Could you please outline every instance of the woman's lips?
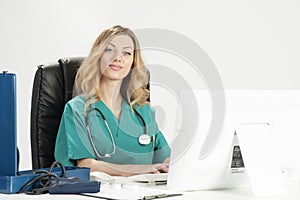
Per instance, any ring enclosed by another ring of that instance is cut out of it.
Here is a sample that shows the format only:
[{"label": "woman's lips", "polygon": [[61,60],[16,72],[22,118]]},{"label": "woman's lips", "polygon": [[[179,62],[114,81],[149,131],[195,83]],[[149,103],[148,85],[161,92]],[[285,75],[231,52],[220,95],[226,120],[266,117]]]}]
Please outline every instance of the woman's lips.
[{"label": "woman's lips", "polygon": [[109,65],[110,68],[114,70],[120,70],[123,68],[121,67],[123,66],[113,64]]}]

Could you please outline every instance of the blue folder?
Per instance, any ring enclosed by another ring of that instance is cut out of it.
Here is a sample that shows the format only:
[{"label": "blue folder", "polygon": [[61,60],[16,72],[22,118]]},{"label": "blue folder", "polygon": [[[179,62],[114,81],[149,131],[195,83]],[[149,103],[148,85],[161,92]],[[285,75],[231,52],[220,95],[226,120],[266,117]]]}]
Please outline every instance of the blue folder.
[{"label": "blue folder", "polygon": [[5,71],[2,73],[0,73],[0,163],[1,161],[0,168],[0,175],[9,176],[15,176],[17,172],[17,156],[16,133],[16,75]]}]

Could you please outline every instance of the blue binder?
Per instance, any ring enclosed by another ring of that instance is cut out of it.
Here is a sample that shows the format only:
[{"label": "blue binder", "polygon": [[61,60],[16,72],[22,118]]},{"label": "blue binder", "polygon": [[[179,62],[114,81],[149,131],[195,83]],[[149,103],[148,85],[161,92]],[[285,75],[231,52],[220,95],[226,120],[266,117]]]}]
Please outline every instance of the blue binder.
[{"label": "blue binder", "polygon": [[4,70],[3,73],[0,73],[0,163],[1,161],[0,168],[0,175],[9,176],[15,176],[17,172],[17,156],[16,133],[16,74],[8,73]]}]

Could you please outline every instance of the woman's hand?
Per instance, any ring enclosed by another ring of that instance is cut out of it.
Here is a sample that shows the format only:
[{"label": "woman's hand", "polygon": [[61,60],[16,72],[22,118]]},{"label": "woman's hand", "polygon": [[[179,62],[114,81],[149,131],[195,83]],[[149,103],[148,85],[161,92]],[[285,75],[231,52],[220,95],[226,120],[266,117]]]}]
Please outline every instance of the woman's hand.
[{"label": "woman's hand", "polygon": [[155,167],[159,172],[157,173],[168,173],[169,169],[169,164],[167,163],[157,163],[159,164],[154,164],[153,167]]},{"label": "woman's hand", "polygon": [[158,173],[167,173],[169,168],[169,163],[167,162],[149,165],[122,165],[99,161],[89,158],[85,158],[87,159],[82,159],[77,161],[77,165],[81,167],[88,167],[93,171],[101,171],[114,176],[130,176],[139,174]]}]

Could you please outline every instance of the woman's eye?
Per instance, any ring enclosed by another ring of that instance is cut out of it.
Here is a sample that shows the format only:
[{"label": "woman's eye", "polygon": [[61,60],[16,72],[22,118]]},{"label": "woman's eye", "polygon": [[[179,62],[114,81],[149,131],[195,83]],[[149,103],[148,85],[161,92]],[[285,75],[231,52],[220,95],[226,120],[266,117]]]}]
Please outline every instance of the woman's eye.
[{"label": "woman's eye", "polygon": [[124,55],[131,55],[132,53],[128,51],[123,52]]},{"label": "woman's eye", "polygon": [[111,48],[107,48],[106,47],[105,52],[112,52],[114,50]]}]

